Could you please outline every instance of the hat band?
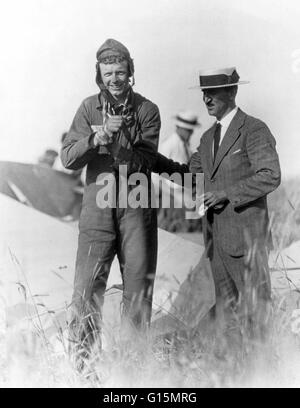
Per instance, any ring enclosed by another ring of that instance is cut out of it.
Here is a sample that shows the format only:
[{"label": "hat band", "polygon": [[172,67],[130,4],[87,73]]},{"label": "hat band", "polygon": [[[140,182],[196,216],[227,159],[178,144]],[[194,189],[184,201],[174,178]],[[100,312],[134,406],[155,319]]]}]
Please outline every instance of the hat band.
[{"label": "hat band", "polygon": [[193,125],[193,126],[197,124],[197,119],[196,119],[193,121],[187,120],[182,118],[177,115],[176,118],[177,120],[189,125]]},{"label": "hat band", "polygon": [[239,76],[235,70],[230,76],[224,74],[213,75],[201,76],[201,74],[199,78],[200,82],[200,87],[218,86],[234,84],[238,82],[239,80]]}]

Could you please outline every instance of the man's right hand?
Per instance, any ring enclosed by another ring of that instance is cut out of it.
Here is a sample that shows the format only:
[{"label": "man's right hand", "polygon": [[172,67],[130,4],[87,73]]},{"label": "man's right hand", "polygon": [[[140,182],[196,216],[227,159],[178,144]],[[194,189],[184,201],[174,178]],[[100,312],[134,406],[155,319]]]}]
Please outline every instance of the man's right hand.
[{"label": "man's right hand", "polygon": [[93,143],[95,146],[102,145],[106,145],[112,142],[112,140],[110,136],[104,132],[103,126],[101,125],[91,125],[91,127],[94,133]]},{"label": "man's right hand", "polygon": [[106,145],[111,143],[112,141],[111,137],[107,134],[105,133],[103,129],[96,131],[95,135],[94,136],[93,142],[95,146],[102,145]]},{"label": "man's right hand", "polygon": [[120,128],[121,129],[123,122],[123,117],[120,115],[115,115],[107,118],[105,122],[104,129],[105,133],[109,135],[111,138],[113,135],[113,133],[119,132]]}]

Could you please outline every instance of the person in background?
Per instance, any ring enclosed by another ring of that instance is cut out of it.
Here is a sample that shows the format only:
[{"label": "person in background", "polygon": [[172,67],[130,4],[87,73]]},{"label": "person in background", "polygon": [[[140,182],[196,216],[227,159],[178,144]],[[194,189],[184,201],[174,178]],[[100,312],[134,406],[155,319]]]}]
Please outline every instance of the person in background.
[{"label": "person in background", "polygon": [[190,139],[193,134],[195,129],[200,126],[197,116],[193,113],[189,111],[183,111],[178,113],[175,117],[175,130],[172,135],[163,141],[159,147],[159,152],[165,156],[177,162],[189,164],[192,154],[190,146]]},{"label": "person in background", "polygon": [[[183,207],[179,208],[175,208],[175,201],[182,202],[183,188],[167,180],[161,179],[159,184],[159,178],[153,173],[153,179],[156,186],[158,198],[160,201],[160,207],[158,211],[158,226],[161,228],[171,232],[186,232],[201,231],[201,219],[186,219],[185,217],[186,209]],[[192,154],[190,144],[190,140],[194,132],[194,130],[200,126],[197,115],[190,111],[180,111],[175,117],[175,129],[171,136],[164,140],[159,147],[159,152],[165,156],[177,162],[189,164]],[[170,188],[172,200],[170,208],[163,208],[161,205],[163,190],[166,186],[169,190]]]},{"label": "person in background", "polygon": [[58,152],[52,149],[47,149],[42,156],[40,156],[38,160],[38,164],[43,166],[46,167],[53,168],[55,162],[58,156]]}]

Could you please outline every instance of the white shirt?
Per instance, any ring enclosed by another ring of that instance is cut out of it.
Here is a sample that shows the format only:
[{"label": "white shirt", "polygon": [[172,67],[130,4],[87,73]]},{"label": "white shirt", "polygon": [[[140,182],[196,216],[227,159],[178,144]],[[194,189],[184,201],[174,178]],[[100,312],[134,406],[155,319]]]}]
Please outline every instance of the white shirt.
[{"label": "white shirt", "polygon": [[[221,124],[221,130],[220,141],[219,146],[220,146],[226,132],[230,124],[238,110],[238,107],[236,107],[231,111],[219,121],[216,122]],[[213,145],[212,151],[214,151],[214,147]],[[214,146],[214,143],[213,144]]]},{"label": "white shirt", "polygon": [[[160,153],[169,158],[177,162],[182,163],[188,163],[192,154],[189,144],[186,144],[186,149],[183,141],[180,137],[175,131],[171,136],[161,142],[158,149]],[[158,174],[152,173],[152,180],[157,196],[159,191],[159,182],[163,190],[166,185],[174,197],[175,202],[182,203],[182,187],[179,185],[159,176]]]},{"label": "white shirt", "polygon": [[[189,160],[192,154],[189,144],[186,144],[186,149],[183,141],[180,137],[175,131],[171,136],[164,140],[159,147],[159,152],[163,154],[165,156],[171,159],[180,163],[187,163]],[[187,152],[188,154],[189,157],[187,157]]]}]

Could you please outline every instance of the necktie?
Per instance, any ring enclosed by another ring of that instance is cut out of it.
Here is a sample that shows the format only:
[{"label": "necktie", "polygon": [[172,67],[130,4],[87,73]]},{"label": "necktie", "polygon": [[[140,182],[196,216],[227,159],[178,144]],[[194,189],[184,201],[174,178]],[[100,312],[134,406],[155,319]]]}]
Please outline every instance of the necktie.
[{"label": "necktie", "polygon": [[221,124],[219,123],[217,123],[216,128],[214,134],[214,155],[213,160],[214,162],[219,148],[221,133]]},{"label": "necktie", "polygon": [[183,142],[184,146],[185,153],[186,157],[186,164],[188,164],[190,160],[191,157],[190,156],[189,144],[187,142]]}]

